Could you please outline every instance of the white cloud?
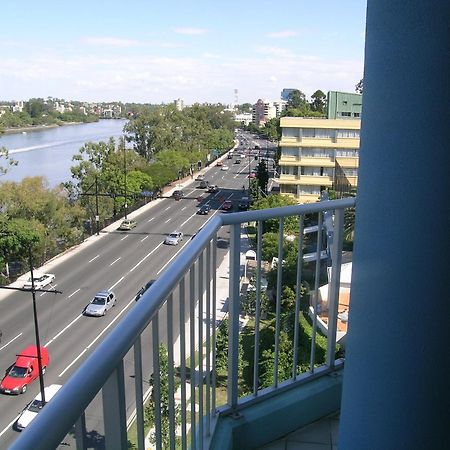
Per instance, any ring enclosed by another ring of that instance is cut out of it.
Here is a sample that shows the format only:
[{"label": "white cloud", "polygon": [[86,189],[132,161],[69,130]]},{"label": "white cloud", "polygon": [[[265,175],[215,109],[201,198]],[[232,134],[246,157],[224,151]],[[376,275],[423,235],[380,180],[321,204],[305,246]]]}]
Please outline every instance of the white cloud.
[{"label": "white cloud", "polygon": [[81,39],[81,42],[88,45],[103,46],[107,46],[121,48],[136,47],[142,45],[141,41],[136,40],[113,37],[104,36],[102,37],[88,37]]},{"label": "white cloud", "polygon": [[178,28],[175,28],[173,31],[178,34],[189,35],[202,35],[208,32],[209,30],[202,28],[201,28],[182,27]]},{"label": "white cloud", "polygon": [[285,38],[294,37],[298,35],[299,34],[297,31],[289,30],[282,30],[284,31],[274,32],[268,33],[266,36],[270,38]]}]

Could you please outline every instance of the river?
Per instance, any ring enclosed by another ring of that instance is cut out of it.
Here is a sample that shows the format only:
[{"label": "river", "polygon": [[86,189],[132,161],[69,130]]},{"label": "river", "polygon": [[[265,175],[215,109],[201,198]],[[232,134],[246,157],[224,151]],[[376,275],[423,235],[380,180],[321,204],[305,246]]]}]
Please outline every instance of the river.
[{"label": "river", "polygon": [[[24,177],[37,176],[44,176],[48,181],[50,187],[54,187],[63,182],[71,180],[70,166],[74,165],[72,158],[86,142],[92,142],[107,141],[111,136],[117,140],[123,134],[123,130],[126,120],[101,120],[97,122],[85,124],[67,125],[59,127],[0,136],[0,147],[6,147],[9,151],[10,156],[18,162],[18,166],[10,166],[7,174],[0,177],[0,183],[4,181],[21,181]],[[0,165],[4,165],[4,160],[0,159]]]}]

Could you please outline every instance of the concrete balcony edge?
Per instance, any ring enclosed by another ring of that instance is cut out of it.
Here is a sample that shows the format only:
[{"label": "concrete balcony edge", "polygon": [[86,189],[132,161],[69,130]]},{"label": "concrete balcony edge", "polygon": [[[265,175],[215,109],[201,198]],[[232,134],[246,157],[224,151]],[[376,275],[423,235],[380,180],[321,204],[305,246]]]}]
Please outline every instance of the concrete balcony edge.
[{"label": "concrete balcony edge", "polygon": [[234,416],[218,417],[214,432],[207,448],[218,450],[253,449],[267,444],[340,409],[343,377],[343,370],[339,369],[334,372],[300,385],[296,388],[285,391],[264,401],[254,404],[242,409]]}]

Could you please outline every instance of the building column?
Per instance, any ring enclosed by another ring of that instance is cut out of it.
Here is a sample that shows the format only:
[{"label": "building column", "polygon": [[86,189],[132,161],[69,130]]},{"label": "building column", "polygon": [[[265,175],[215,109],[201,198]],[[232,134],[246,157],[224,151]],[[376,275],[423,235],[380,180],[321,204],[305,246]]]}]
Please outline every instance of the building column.
[{"label": "building column", "polygon": [[368,0],[361,144],[351,300],[339,437],[339,449],[409,449],[437,449],[450,448],[450,375],[449,364],[450,326],[449,260],[450,204],[450,8],[449,0]]}]

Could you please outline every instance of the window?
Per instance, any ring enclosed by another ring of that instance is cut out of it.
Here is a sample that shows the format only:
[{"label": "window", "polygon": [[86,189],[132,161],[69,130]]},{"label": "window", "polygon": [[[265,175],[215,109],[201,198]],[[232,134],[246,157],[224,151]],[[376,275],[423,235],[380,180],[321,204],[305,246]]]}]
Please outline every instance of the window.
[{"label": "window", "polygon": [[334,137],[334,130],[330,129],[305,128],[302,128],[302,137],[306,138],[310,138],[329,139],[333,137]]},{"label": "window", "polygon": [[300,129],[296,128],[286,127],[287,128],[283,128],[282,135],[284,137],[298,137],[298,130]]},{"label": "window", "polygon": [[283,156],[290,157],[297,157],[299,153],[299,149],[296,147],[285,147],[283,148],[282,149],[282,158]]},{"label": "window", "polygon": [[358,157],[358,150],[354,149],[336,149],[336,157]]},{"label": "window", "polygon": [[351,117],[351,113],[349,112],[341,112],[341,117]]},{"label": "window", "polygon": [[289,185],[281,184],[280,189],[281,187],[281,193],[292,194],[296,195],[297,193],[297,185]]},{"label": "window", "polygon": [[285,165],[281,166],[281,173],[285,175],[298,175],[298,167],[296,166],[283,166]]},{"label": "window", "polygon": [[358,176],[358,169],[354,168],[356,169],[346,168],[342,168],[344,175],[350,177],[354,177]]},{"label": "window", "polygon": [[333,150],[329,149],[321,148],[314,148],[306,147],[301,149],[301,156],[306,158],[310,157],[315,158],[313,157],[321,158],[325,157],[328,158],[332,158],[333,154]]},{"label": "window", "polygon": [[360,130],[342,129],[338,129],[337,132],[337,138],[359,138],[360,136]]},{"label": "window", "polygon": [[309,195],[308,194],[320,195],[320,187],[316,186],[299,186],[299,194]]},{"label": "window", "polygon": [[355,112],[354,115],[355,118],[360,118],[360,113],[359,112]]}]

